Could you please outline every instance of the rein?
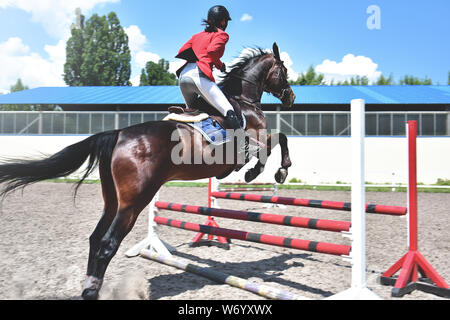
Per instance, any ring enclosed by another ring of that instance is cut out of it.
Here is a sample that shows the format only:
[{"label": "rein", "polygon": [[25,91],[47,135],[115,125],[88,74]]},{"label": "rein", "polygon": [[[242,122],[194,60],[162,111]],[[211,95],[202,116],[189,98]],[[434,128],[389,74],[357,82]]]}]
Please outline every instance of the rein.
[{"label": "rein", "polygon": [[234,74],[229,75],[234,78],[236,78],[247,82],[253,85],[258,87],[259,86],[261,85],[251,80],[245,78],[241,76]]}]

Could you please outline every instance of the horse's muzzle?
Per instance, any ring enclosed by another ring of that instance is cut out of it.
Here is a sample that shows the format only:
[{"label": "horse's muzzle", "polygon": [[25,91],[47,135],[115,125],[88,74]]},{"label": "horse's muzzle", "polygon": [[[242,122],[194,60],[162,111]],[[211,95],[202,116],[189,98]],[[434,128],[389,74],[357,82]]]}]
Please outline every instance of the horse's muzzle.
[{"label": "horse's muzzle", "polygon": [[283,89],[281,101],[282,101],[282,105],[285,107],[292,107],[294,103],[296,97],[292,89],[292,88],[288,87],[290,88]]}]

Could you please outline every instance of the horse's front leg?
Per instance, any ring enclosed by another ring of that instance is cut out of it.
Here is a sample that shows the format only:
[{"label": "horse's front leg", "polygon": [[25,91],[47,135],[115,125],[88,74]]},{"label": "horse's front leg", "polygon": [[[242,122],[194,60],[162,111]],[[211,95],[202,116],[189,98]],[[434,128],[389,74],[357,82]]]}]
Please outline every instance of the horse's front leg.
[{"label": "horse's front leg", "polygon": [[286,135],[282,133],[278,133],[278,139],[277,139],[281,149],[281,166],[278,170],[275,175],[275,179],[277,183],[283,184],[285,181],[288,175],[288,168],[291,167],[292,163],[290,159],[288,145],[288,143]]},{"label": "horse's front leg", "polygon": [[276,182],[280,183],[284,183],[287,177],[288,173],[288,169],[292,164],[290,160],[288,147],[287,142],[287,137],[282,133],[278,133],[276,134],[268,134],[266,148],[258,153],[258,161],[255,166],[247,171],[245,175],[245,181],[248,183],[252,181],[263,172],[268,158],[270,156],[271,152],[276,145],[280,144],[281,152],[281,166],[275,174],[275,178]]}]

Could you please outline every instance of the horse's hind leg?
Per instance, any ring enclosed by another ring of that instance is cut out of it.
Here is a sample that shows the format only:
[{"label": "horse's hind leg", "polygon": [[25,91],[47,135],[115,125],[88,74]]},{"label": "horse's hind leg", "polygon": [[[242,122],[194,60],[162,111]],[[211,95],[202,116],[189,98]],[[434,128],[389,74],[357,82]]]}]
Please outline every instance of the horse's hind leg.
[{"label": "horse's hind leg", "polygon": [[158,177],[165,176],[161,166],[154,163],[149,165],[137,165],[128,152],[122,150],[122,154],[115,160],[113,160],[112,173],[114,180],[118,203],[117,212],[110,226],[99,242],[97,249],[93,255],[90,267],[90,286],[84,288],[82,295],[83,299],[97,299],[107,267],[113,257],[116,253],[122,241],[125,237],[132,229],[140,213],[149,203],[161,186],[161,181]]},{"label": "horse's hind leg", "polygon": [[144,200],[144,196],[143,194],[140,200],[134,204],[126,203],[120,203],[117,213],[110,227],[99,243],[98,249],[94,255],[93,259],[92,272],[90,276],[92,286],[84,288],[82,295],[83,299],[97,299],[102,283],[103,278],[107,268],[111,260],[116,253],[122,241],[125,237],[132,229],[140,213],[147,205],[156,193],[159,187],[148,191],[144,195],[148,200]]},{"label": "horse's hind leg", "polygon": [[83,286],[83,290],[91,288],[101,287],[101,281],[93,276],[94,269],[95,265],[94,261],[95,259],[95,255],[99,249],[101,240],[111,225],[117,212],[118,206],[118,202],[113,179],[109,168],[104,168],[101,164],[99,169],[102,188],[102,192],[104,201],[104,210],[101,218],[89,239],[90,246],[89,257],[85,282]]}]

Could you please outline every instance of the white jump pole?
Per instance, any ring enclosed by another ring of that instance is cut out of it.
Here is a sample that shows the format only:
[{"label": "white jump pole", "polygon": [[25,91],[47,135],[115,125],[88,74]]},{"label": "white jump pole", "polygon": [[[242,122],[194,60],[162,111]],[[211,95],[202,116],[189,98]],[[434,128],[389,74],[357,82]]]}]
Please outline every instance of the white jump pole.
[{"label": "white jump pole", "polygon": [[351,255],[352,273],[351,288],[346,290],[331,297],[329,299],[344,300],[377,300],[382,299],[366,287],[366,228],[365,197],[365,147],[364,143],[365,137],[365,101],[361,99],[356,99],[351,101],[351,123],[352,165],[351,210],[351,217],[352,225],[351,229],[352,247]]}]

